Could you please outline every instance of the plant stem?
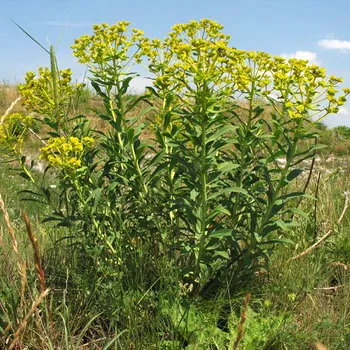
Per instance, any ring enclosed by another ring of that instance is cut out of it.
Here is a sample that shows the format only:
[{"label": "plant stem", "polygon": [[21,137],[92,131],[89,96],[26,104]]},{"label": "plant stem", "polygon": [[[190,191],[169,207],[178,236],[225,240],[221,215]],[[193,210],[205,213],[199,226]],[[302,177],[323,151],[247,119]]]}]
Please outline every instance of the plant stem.
[{"label": "plant stem", "polygon": [[203,90],[201,98],[201,110],[200,114],[201,120],[201,146],[200,161],[200,165],[201,191],[200,202],[201,209],[200,226],[200,230],[199,235],[200,235],[198,256],[196,265],[197,273],[195,274],[200,275],[200,265],[203,255],[205,248],[205,243],[207,232],[206,228],[207,222],[207,203],[208,199],[207,194],[207,182],[206,161],[206,132],[207,134],[206,126],[207,120],[206,116],[207,110],[207,87],[206,82],[203,87]]}]

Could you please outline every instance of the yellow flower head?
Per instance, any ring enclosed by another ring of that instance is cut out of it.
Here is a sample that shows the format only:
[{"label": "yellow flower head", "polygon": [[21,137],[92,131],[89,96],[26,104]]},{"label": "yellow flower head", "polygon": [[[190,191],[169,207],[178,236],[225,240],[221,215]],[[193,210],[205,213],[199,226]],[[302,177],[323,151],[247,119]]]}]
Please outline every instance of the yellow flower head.
[{"label": "yellow flower head", "polygon": [[[128,70],[129,64],[147,62],[149,71],[155,76],[153,83],[159,95],[164,97],[171,93],[180,105],[186,98],[191,98],[201,89],[206,89],[205,93],[215,94],[221,101],[238,96],[249,99],[260,98],[272,100],[283,105],[281,112],[294,119],[311,118],[313,112],[321,111],[337,111],[345,102],[345,96],[350,93],[350,89],[344,89],[344,95],[340,95],[336,85],[342,82],[341,78],[331,76],[327,79],[325,69],[304,60],[275,57],[263,52],[240,50],[230,47],[230,36],[222,32],[223,26],[209,19],[174,25],[167,38],[163,40],[146,38],[141,30],[135,29],[129,30],[129,22],[119,22],[113,25],[103,24],[93,26],[93,35],[84,35],[75,41],[73,52],[80,62],[87,64],[102,76],[114,79],[116,74],[124,75]],[[328,103],[326,110],[322,106]]]},{"label": "yellow flower head", "polygon": [[82,167],[82,158],[87,149],[93,146],[94,140],[92,137],[85,137],[81,140],[76,137],[72,136],[70,137],[61,137],[51,138],[48,142],[47,146],[40,149],[40,159],[44,159],[52,166],[64,171],[73,172]]},{"label": "yellow flower head", "polygon": [[72,97],[77,96],[84,84],[72,84],[72,71],[69,69],[59,70],[58,73],[57,82],[55,83],[50,69],[46,67],[40,67],[37,75],[33,72],[26,72],[25,83],[19,84],[18,89],[23,99],[23,103],[29,110],[37,112],[43,115],[49,116],[54,113],[62,113],[69,105]]},{"label": "yellow flower head", "polygon": [[1,146],[12,152],[20,153],[24,138],[28,130],[33,124],[34,120],[32,116],[28,116],[21,113],[13,113],[6,116],[3,120],[2,124],[0,124],[0,142]]},{"label": "yellow flower head", "polygon": [[107,64],[112,62],[116,65],[119,65],[129,60],[130,54],[130,50],[136,41],[143,41],[143,31],[136,29],[132,29],[130,34],[129,29],[130,22],[122,21],[111,25],[104,23],[100,25],[94,25],[93,28],[94,33],[91,35],[84,35],[77,39],[72,46],[74,56],[77,57],[79,62],[87,64],[91,67],[95,67],[96,69],[102,64]]}]

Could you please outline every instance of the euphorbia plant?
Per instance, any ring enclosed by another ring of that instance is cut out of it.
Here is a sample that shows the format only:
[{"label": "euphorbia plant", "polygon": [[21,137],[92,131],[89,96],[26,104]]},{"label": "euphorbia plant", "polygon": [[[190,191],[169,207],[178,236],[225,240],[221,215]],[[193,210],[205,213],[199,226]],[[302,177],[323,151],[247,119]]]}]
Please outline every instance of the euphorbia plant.
[{"label": "euphorbia plant", "polygon": [[59,70],[57,66],[55,54],[51,46],[50,53],[51,68],[40,67],[37,74],[33,72],[27,72],[25,79],[25,83],[19,84],[18,89],[23,99],[23,103],[29,111],[39,114],[38,122],[46,124],[51,129],[50,132],[58,135],[71,133],[74,125],[73,120],[68,117],[71,111],[73,104],[77,102],[81,93],[84,84],[72,84],[72,71],[68,69]]},{"label": "euphorbia plant", "polygon": [[[231,287],[239,280],[244,280],[255,268],[268,259],[274,244],[287,241],[288,228],[296,224],[292,219],[297,215],[306,215],[295,206],[293,199],[304,196],[302,191],[292,191],[290,184],[303,172],[302,161],[315,155],[318,144],[313,125],[330,113],[336,113],[350,90],[344,88],[344,94],[338,95],[337,86],[342,80],[332,76],[327,80],[324,69],[301,60],[274,57],[262,52],[249,52],[230,47],[228,35],[222,33],[222,26],[212,20],[202,20],[174,26],[165,40],[149,39],[139,30],[128,30],[129,22],[120,22],[111,26],[105,24],[93,26],[94,33],[77,39],[73,47],[75,56],[89,67],[92,85],[104,102],[105,112],[98,117],[108,122],[107,131],[94,146],[93,155],[85,158],[86,164],[81,163],[80,175],[69,183],[69,173],[65,172],[65,182],[75,190],[68,192],[74,203],[84,202],[74,207],[66,221],[81,220],[80,231],[92,251],[98,250],[99,259],[123,280],[131,265],[135,268],[132,282],[149,284],[162,274],[154,268],[158,258],[167,257],[179,270],[180,278],[195,286],[194,292],[207,291],[219,283],[221,278],[228,278]],[[128,89],[132,80],[136,75],[136,64],[143,64],[154,77],[153,84],[140,96],[129,96]],[[145,281],[138,271],[147,269],[150,280]],[[141,136],[145,127],[150,138],[146,139]],[[282,165],[277,160],[281,157],[286,159]],[[148,124],[142,117],[148,113]],[[55,163],[50,164],[62,171]]]},{"label": "euphorbia plant", "polygon": [[[192,266],[185,265],[185,269],[201,282],[210,276],[210,280],[243,261],[245,269],[235,268],[236,273],[246,273],[248,265],[256,266],[262,258],[268,258],[269,249],[276,243],[284,241],[276,234],[294,224],[288,213],[304,214],[287,201],[305,194],[298,192],[291,192],[287,185],[302,173],[303,169],[298,167],[302,160],[314,156],[317,144],[301,149],[299,145],[307,140],[317,138],[313,131],[313,123],[322,119],[328,114],[337,112],[339,106],[344,104],[348,89],[344,90],[345,95],[335,97],[340,79],[332,76],[327,80],[323,69],[304,61],[293,59],[287,60],[260,52],[247,52],[229,47],[229,36],[221,33],[222,26],[212,21],[204,20],[200,22],[192,21],[188,24],[174,26],[168,38],[163,41],[143,41],[140,45],[149,62],[149,70],[156,76],[155,83],[158,95],[167,96],[172,95],[174,110],[172,114],[173,123],[180,123],[180,137],[167,139],[173,150],[169,157],[178,189],[174,198],[174,207],[183,225],[177,229],[190,232],[190,236],[178,237],[178,243],[183,249],[181,254],[184,259],[192,262]],[[278,157],[286,157],[286,163],[281,167],[277,162]],[[207,277],[203,272],[209,271]]]}]

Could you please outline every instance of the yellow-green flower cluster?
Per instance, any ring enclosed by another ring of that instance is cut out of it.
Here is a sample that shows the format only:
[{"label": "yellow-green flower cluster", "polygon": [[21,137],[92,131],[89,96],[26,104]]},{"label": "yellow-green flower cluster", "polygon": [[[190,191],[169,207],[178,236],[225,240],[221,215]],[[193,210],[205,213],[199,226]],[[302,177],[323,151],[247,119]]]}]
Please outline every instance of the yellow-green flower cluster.
[{"label": "yellow-green flower cluster", "polygon": [[83,85],[84,84],[72,84],[72,72],[70,69],[58,70],[57,79],[54,79],[52,73],[48,67],[40,67],[37,75],[33,72],[26,72],[25,83],[19,85],[18,89],[23,99],[23,102],[26,107],[31,110],[47,116],[51,116],[57,113],[62,113],[66,110],[70,103],[72,98],[78,94]]},{"label": "yellow-green flower cluster", "polygon": [[212,92],[221,91],[231,97],[243,96],[251,100],[264,97],[284,105],[280,113],[285,113],[292,118],[307,118],[321,111],[325,113],[336,113],[345,102],[349,91],[345,89],[344,94],[339,96],[336,86],[343,80],[333,76],[326,79],[325,69],[310,64],[305,60],[291,59],[287,60],[280,57],[275,57],[263,52],[252,52],[240,50],[229,47],[229,36],[221,33],[223,27],[214,21],[202,20],[174,26],[168,38],[162,42],[158,40],[143,40],[139,54],[147,57],[150,71],[156,75],[155,85],[159,90],[181,92],[186,96],[191,96],[196,88],[202,84],[212,88]]},{"label": "yellow-green flower cluster", "polygon": [[111,25],[104,23],[93,26],[94,35],[84,35],[77,39],[72,47],[74,56],[78,58],[79,62],[100,68],[101,65],[106,64],[111,64],[111,68],[115,65],[120,66],[123,62],[127,62],[131,56],[129,51],[136,41],[142,41],[143,31],[136,29],[131,29],[131,36],[129,33],[129,28],[130,22],[122,21]]},{"label": "yellow-green flower cluster", "polygon": [[92,147],[94,140],[92,137],[85,137],[80,140],[79,138],[72,136],[70,137],[61,137],[51,138],[48,142],[47,146],[40,149],[40,159],[46,160],[50,165],[64,171],[73,172],[82,167],[82,163],[81,159],[84,153],[87,149]]},{"label": "yellow-green flower cluster", "polygon": [[268,99],[277,106],[283,106],[277,111],[294,119],[309,118],[318,113],[336,113],[345,102],[349,91],[345,89],[341,95],[337,87],[341,79],[333,76],[326,78],[325,70],[304,60],[275,57],[263,52],[238,50],[229,46],[230,36],[222,33],[223,26],[209,19],[198,21],[191,21],[185,24],[176,24],[165,40],[145,38],[142,31],[134,29],[128,34],[129,22],[120,22],[110,26],[106,24],[96,25],[92,36],[85,35],[75,41],[73,46],[74,54],[81,62],[86,63],[108,76],[118,71],[121,76],[125,67],[137,63],[147,62],[149,71],[155,76],[154,84],[160,95],[164,97],[169,93],[179,96],[181,101],[195,99],[199,92],[204,89],[217,97],[230,98],[244,97],[251,101],[261,98]]},{"label": "yellow-green flower cluster", "polygon": [[340,90],[336,86],[344,80],[335,76],[331,76],[327,79],[325,69],[318,66],[310,64],[305,60],[292,59],[286,60],[277,56],[271,70],[273,87],[273,92],[278,95],[277,100],[283,104],[283,107],[289,117],[294,119],[307,118],[322,112],[324,115],[330,113],[337,113],[339,109],[346,101],[346,97],[350,92],[343,88],[343,94],[339,95]]},{"label": "yellow-green flower cluster", "polygon": [[156,39],[152,40],[145,39],[139,43],[140,50],[137,55],[140,57],[146,57],[149,63],[149,69],[156,77],[154,85],[161,90],[172,90],[178,92],[190,91],[196,85],[208,83],[211,87],[215,85],[222,88],[228,84],[232,84],[231,73],[232,75],[232,68],[243,61],[242,52],[231,48],[228,45],[230,37],[228,35],[221,33],[223,27],[215,21],[205,19],[200,21],[191,21],[187,24],[179,24],[174,26],[169,34],[169,37],[162,41]]},{"label": "yellow-green flower cluster", "polygon": [[24,115],[21,113],[12,113],[2,118],[2,122],[0,124],[0,142],[2,146],[9,150],[13,152],[20,152],[24,137],[27,131],[33,124],[34,120],[32,116]]}]

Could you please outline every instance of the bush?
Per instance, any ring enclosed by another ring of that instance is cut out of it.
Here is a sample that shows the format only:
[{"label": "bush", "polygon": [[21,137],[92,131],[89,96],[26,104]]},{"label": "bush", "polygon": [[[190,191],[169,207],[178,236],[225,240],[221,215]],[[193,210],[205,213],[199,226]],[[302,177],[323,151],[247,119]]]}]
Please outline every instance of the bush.
[{"label": "bush", "polygon": [[[174,25],[166,40],[149,39],[138,29],[128,30],[129,22],[95,25],[93,35],[79,37],[73,46],[74,55],[90,69],[92,86],[103,101],[105,110],[97,117],[109,124],[107,133],[99,133],[91,129],[88,119],[83,116],[68,119],[66,108],[79,89],[70,84],[70,71],[57,71],[53,50],[51,50],[51,70],[42,68],[37,76],[31,72],[20,90],[27,106],[45,116],[41,120],[50,130],[47,145],[40,150],[40,157],[48,163],[47,175],[53,171],[59,181],[56,189],[38,183],[38,193],[33,193],[54,208],[52,215],[44,220],[54,220],[70,229],[70,241],[78,259],[75,266],[80,271],[87,266],[93,269],[82,274],[91,282],[84,285],[86,294],[94,294],[98,285],[98,302],[109,302],[108,327],[118,327],[128,322],[131,308],[142,319],[154,320],[161,314],[157,324],[165,333],[168,324],[173,325],[158,303],[158,295],[182,295],[181,301],[235,294],[243,288],[260,268],[265,268],[277,244],[291,242],[287,233],[297,225],[297,218],[307,216],[296,203],[306,196],[303,190],[294,190],[291,185],[303,174],[302,160],[314,157],[319,146],[314,124],[330,113],[336,113],[350,90],[339,96],[337,86],[343,80],[333,76],[327,79],[324,69],[301,60],[273,57],[265,53],[243,51],[229,47],[229,36],[222,33],[222,26],[211,20]],[[141,62],[147,66],[155,80],[141,96],[127,96],[130,83],[137,75],[132,68]],[[134,337],[141,339],[147,326],[136,320]],[[24,175],[34,181],[22,160]],[[153,115],[146,122],[143,115]],[[140,109],[145,103],[150,107]],[[146,132],[148,139],[142,137]]]}]

